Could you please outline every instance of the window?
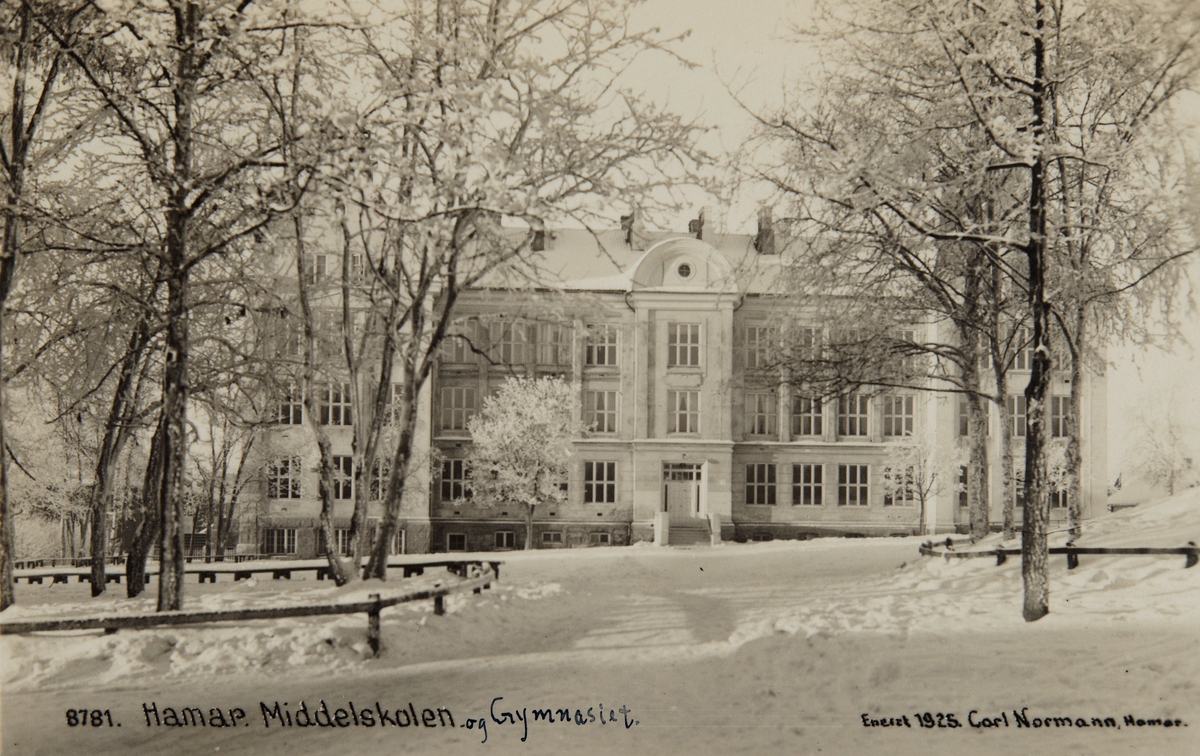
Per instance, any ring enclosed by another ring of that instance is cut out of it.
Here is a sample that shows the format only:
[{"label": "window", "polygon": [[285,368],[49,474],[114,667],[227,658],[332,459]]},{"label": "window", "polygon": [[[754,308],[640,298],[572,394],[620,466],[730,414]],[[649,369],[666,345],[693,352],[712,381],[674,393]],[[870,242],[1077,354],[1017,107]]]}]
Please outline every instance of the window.
[{"label": "window", "polygon": [[279,424],[299,425],[303,423],[303,398],[299,387],[294,384],[290,384],[283,389],[280,397],[279,414]]},{"label": "window", "polygon": [[570,366],[572,362],[571,352],[572,330],[570,326],[555,324],[538,324],[537,362],[539,365],[560,366]]},{"label": "window", "polygon": [[772,435],[776,434],[777,419],[775,394],[765,392],[751,392],[746,394],[746,404],[745,411],[748,423],[747,433],[754,435]]},{"label": "window", "polygon": [[527,360],[528,324],[520,322],[511,322],[497,321],[490,324],[490,330],[491,352],[492,358],[505,365],[517,365],[524,364]]},{"label": "window", "polygon": [[1007,399],[1007,410],[1010,420],[1010,430],[1012,437],[1025,437],[1027,434],[1027,400],[1025,396],[1021,395],[1010,395]]},{"label": "window", "polygon": [[[350,537],[350,529],[346,528],[334,528],[334,541],[337,554],[343,556],[349,555],[351,550],[352,544]],[[318,546],[318,552],[321,556],[327,553],[323,537],[321,533],[321,528],[316,528],[316,538]]]},{"label": "window", "polygon": [[776,465],[767,463],[746,464],[746,505],[776,505]]},{"label": "window", "polygon": [[897,343],[895,347],[900,359],[900,369],[906,375],[911,375],[916,369],[918,349],[915,338],[915,330],[907,329],[901,329],[896,332]]},{"label": "window", "polygon": [[296,554],[296,528],[269,528],[264,531],[264,553],[273,554]]},{"label": "window", "polygon": [[462,533],[449,533],[447,536],[447,551],[457,551],[461,552],[466,551],[466,534]]},{"label": "window", "polygon": [[868,436],[868,397],[858,394],[850,394],[838,398],[838,436]]},{"label": "window", "polygon": [[496,531],[494,534],[494,548],[499,549],[513,549],[515,546],[515,531]]},{"label": "window", "polygon": [[311,286],[315,286],[327,278],[328,256],[323,254],[315,254],[305,259],[305,283]]},{"label": "window", "polygon": [[350,384],[342,382],[335,382],[323,385],[319,388],[320,400],[320,423],[324,425],[347,426],[352,424]]},{"label": "window", "polygon": [[[958,401],[958,430],[959,436],[965,437],[969,435],[969,406],[966,397],[960,397]],[[990,405],[985,403],[983,409],[986,423],[985,428],[986,435],[990,436]]]},{"label": "window", "polygon": [[616,462],[584,462],[584,503],[616,503]]},{"label": "window", "polygon": [[1025,502],[1024,483],[1024,465],[1022,461],[1014,461],[1013,483],[1014,493],[1014,506],[1018,508],[1023,507]]},{"label": "window", "polygon": [[1014,358],[1013,367],[1016,370],[1032,370],[1033,350],[1031,342],[1032,336],[1028,328],[1017,328],[1014,336],[1013,345],[1016,350]]},{"label": "window", "polygon": [[969,476],[968,475],[968,468],[964,466],[960,466],[959,477],[958,505],[964,508],[968,506],[968,492],[967,494]]},{"label": "window", "polygon": [[542,543],[562,543],[562,532],[558,531],[542,532]]},{"label": "window", "polygon": [[793,505],[818,506],[823,505],[823,466],[819,464],[805,464],[801,465],[793,465],[792,472],[793,486],[792,501]]},{"label": "window", "polygon": [[745,369],[760,369],[768,367],[775,361],[772,354],[776,344],[776,329],[764,326],[748,326],[745,328],[744,359]]},{"label": "window", "polygon": [[314,321],[315,353],[318,360],[327,360],[341,357],[344,353],[344,346],[342,316],[342,312],[331,310],[318,310],[313,313]]},{"label": "window", "polygon": [[441,425],[442,430],[466,430],[470,419],[475,411],[475,399],[476,389],[469,387],[443,387],[442,392]]},{"label": "window", "polygon": [[799,436],[821,436],[823,432],[823,407],[819,399],[797,395],[793,397],[792,412],[792,434]]},{"label": "window", "polygon": [[589,543],[596,545],[606,545],[610,543],[610,534],[607,532],[593,532],[589,534]]},{"label": "window", "polygon": [[1048,489],[1049,505],[1051,509],[1066,509],[1068,505],[1068,493],[1066,489],[1052,483],[1048,483]]},{"label": "window", "polygon": [[472,348],[478,345],[477,328],[478,322],[474,320],[468,320],[452,326],[442,342],[441,347],[441,354],[443,363],[458,364],[470,364],[475,362],[475,353]]},{"label": "window", "polygon": [[353,458],[349,456],[332,456],[333,474],[333,499],[353,499]]},{"label": "window", "polygon": [[443,460],[441,483],[441,501],[446,502],[471,497],[472,493],[469,484],[469,477],[470,469],[465,460]]},{"label": "window", "polygon": [[276,459],[267,465],[267,499],[301,499],[301,461],[299,456]]},{"label": "window", "polygon": [[884,506],[915,506],[918,494],[915,467],[910,465],[900,468],[885,467],[884,472],[885,495],[883,501]]},{"label": "window", "polygon": [[1060,396],[1052,396],[1050,400],[1051,437],[1066,437],[1069,431],[1070,405],[1070,397]]},{"label": "window", "polygon": [[302,355],[303,329],[302,324],[298,318],[289,318],[286,310],[281,310],[277,316],[271,315],[268,324],[270,331],[270,338],[269,342],[276,359],[296,358]]},{"label": "window", "polygon": [[592,433],[617,433],[617,391],[587,390],[584,393],[585,425]]},{"label": "window", "polygon": [[697,433],[699,425],[699,391],[668,391],[668,433]]},{"label": "window", "polygon": [[387,490],[388,480],[390,476],[390,460],[382,458],[377,458],[373,466],[370,481],[370,487],[369,491],[371,501],[382,501]]},{"label": "window", "polygon": [[992,366],[991,357],[991,340],[989,336],[986,332],[980,332],[977,336],[977,353],[978,363],[980,370],[990,370]]},{"label": "window", "polygon": [[401,421],[402,395],[402,383],[391,383],[391,391],[384,412],[384,424],[388,426],[399,425]]},{"label": "window", "polygon": [[587,339],[585,351],[585,364],[591,366],[616,366],[618,362],[618,329],[616,325],[610,324],[588,324],[587,329]]},{"label": "window", "polygon": [[914,409],[915,397],[911,395],[902,395],[894,396],[890,395],[883,397],[883,435],[889,437],[912,436],[914,423]]},{"label": "window", "polygon": [[821,330],[814,328],[804,327],[797,330],[797,345],[799,349],[799,359],[811,361],[820,359],[822,350]]},{"label": "window", "polygon": [[668,328],[668,367],[691,366],[700,366],[700,324],[691,324],[669,323]]},{"label": "window", "polygon": [[838,506],[867,506],[869,502],[868,497],[868,485],[869,465],[849,465],[843,464],[838,466]]}]

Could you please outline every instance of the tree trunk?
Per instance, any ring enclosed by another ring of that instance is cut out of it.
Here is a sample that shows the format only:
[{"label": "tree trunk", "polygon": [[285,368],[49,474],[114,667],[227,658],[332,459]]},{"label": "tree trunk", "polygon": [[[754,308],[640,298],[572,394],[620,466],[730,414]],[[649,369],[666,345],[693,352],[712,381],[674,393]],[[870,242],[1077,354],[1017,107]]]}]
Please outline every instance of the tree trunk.
[{"label": "tree trunk", "polygon": [[1047,67],[1045,44],[1042,36],[1045,31],[1045,8],[1042,0],[1035,0],[1036,30],[1033,36],[1034,78],[1031,95],[1034,160],[1030,170],[1029,218],[1029,239],[1025,246],[1029,277],[1028,297],[1034,344],[1031,378],[1026,390],[1028,426],[1025,461],[1025,495],[1022,536],[1023,617],[1028,622],[1035,621],[1049,613],[1048,548],[1048,498],[1045,453],[1045,401],[1050,381],[1050,310],[1045,301],[1046,219],[1046,110],[1048,106]]},{"label": "tree trunk", "polygon": [[1065,455],[1069,537],[1072,542],[1082,535],[1082,496],[1081,473],[1082,460],[1081,449],[1081,432],[1083,375],[1081,347],[1086,341],[1084,330],[1086,328],[1085,313],[1082,307],[1076,307],[1074,315],[1074,334],[1070,352],[1070,386],[1069,411],[1064,419],[1065,424],[1064,433],[1067,439]]},{"label": "tree trunk", "polygon": [[384,499],[384,511],[372,547],[370,559],[364,573],[364,578],[386,580],[389,546],[395,532],[405,486],[409,470],[415,437],[417,402],[415,387],[415,371],[411,365],[416,356],[409,353],[402,387],[399,412],[400,432]]},{"label": "tree trunk", "polygon": [[144,479],[137,525],[131,540],[126,566],[127,597],[134,598],[143,593],[145,582],[145,565],[151,546],[157,539],[160,524],[157,493],[161,488],[164,449],[166,442],[166,428],[164,419],[160,417],[156,430],[151,442]]},{"label": "tree trunk", "polygon": [[169,212],[168,246],[171,274],[168,280],[168,292],[163,401],[163,418],[166,429],[160,497],[160,575],[157,611],[181,610],[183,599],[184,560],[181,526],[188,441],[187,406],[188,398],[188,335],[189,319],[187,307],[188,275],[186,267],[186,247],[187,221],[178,211]]},{"label": "tree trunk", "polygon": [[536,504],[532,503],[528,503],[526,507],[526,534],[524,550],[532,550],[534,547],[534,528],[533,521]]}]

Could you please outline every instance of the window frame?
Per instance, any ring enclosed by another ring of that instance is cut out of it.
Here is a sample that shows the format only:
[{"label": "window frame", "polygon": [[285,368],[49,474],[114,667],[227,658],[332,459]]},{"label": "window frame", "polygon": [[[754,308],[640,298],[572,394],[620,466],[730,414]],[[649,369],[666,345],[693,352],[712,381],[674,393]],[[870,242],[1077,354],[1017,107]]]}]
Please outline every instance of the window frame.
[{"label": "window frame", "polygon": [[[792,506],[824,506],[823,495],[824,486],[823,477],[824,463],[797,463],[792,465]],[[806,493],[810,501],[804,501]]]},{"label": "window frame", "polygon": [[[792,436],[823,437],[824,403],[818,398],[802,394],[794,394],[792,400],[791,416],[792,420]],[[810,432],[805,432],[806,423]]]},{"label": "window frame", "polygon": [[320,391],[319,418],[321,425],[330,426],[351,426],[353,417],[352,396],[349,382],[339,381],[331,381],[321,385]]},{"label": "window frame", "polygon": [[304,406],[303,395],[300,385],[290,382],[282,388],[279,404],[279,410],[276,420],[279,425],[303,425]]},{"label": "window frame", "polygon": [[747,506],[777,506],[777,489],[778,485],[777,464],[773,462],[753,462],[745,464],[745,502]]},{"label": "window frame", "polygon": [[338,500],[353,500],[353,484],[354,478],[353,457],[346,455],[332,455],[333,479],[333,499]]},{"label": "window frame", "polygon": [[[838,463],[838,506],[861,507],[870,506],[870,464]],[[849,480],[852,476],[856,480]],[[854,470],[854,475],[849,474]],[[852,498],[851,493],[855,494]]]},{"label": "window frame", "polygon": [[[700,415],[699,398],[700,394],[699,390],[677,389],[668,389],[667,394],[667,434],[672,435],[694,435],[700,433]],[[680,419],[685,420],[685,429],[680,429]],[[686,406],[680,407],[680,401],[682,397]]]},{"label": "window frame", "polygon": [[585,327],[585,355],[584,366],[589,367],[601,367],[610,368],[619,366],[619,355],[620,329],[617,323],[588,323]]},{"label": "window frame", "polygon": [[778,342],[778,328],[766,325],[758,324],[744,326],[743,351],[743,364],[745,370],[761,370],[770,368],[771,354]]},{"label": "window frame", "polygon": [[470,485],[471,470],[467,459],[444,459],[439,482],[440,501],[444,503],[473,499],[473,491]]},{"label": "window frame", "polygon": [[[886,394],[883,398],[882,418],[883,426],[883,436],[891,438],[912,437],[915,431],[915,394]],[[899,426],[900,433],[895,432]]]},{"label": "window frame", "polygon": [[[452,552],[467,552],[467,533],[455,533],[447,532],[446,537],[446,549],[447,553]],[[461,548],[455,548],[452,544],[452,539],[461,539]]]},{"label": "window frame", "polygon": [[574,333],[574,329],[572,325],[561,323],[537,323],[536,364],[540,366],[559,367],[570,367],[572,363],[572,349]]},{"label": "window frame", "polygon": [[[443,386],[441,394],[440,420],[439,429],[443,431],[467,431],[469,422],[476,412],[477,408],[476,397],[476,386]],[[458,402],[457,397],[461,397],[462,401]]]},{"label": "window frame", "polygon": [[669,322],[667,326],[667,365],[668,369],[679,368],[701,368],[703,358],[701,349],[703,338],[702,323],[676,322]]},{"label": "window frame", "polygon": [[[267,464],[266,479],[266,499],[279,501],[300,499],[303,495],[302,474],[302,461],[300,456],[296,455],[271,459]],[[288,495],[284,496],[277,495],[284,489]]]},{"label": "window frame", "polygon": [[778,410],[776,393],[769,391],[746,391],[745,396],[744,416],[748,421],[747,435],[760,436],[777,436]]},{"label": "window frame", "polygon": [[[899,468],[894,468],[890,466],[885,466],[883,472],[885,483],[885,491],[882,506],[904,508],[917,506],[918,500],[918,489],[915,465],[905,465]],[[892,477],[897,469],[901,470],[902,480],[896,488],[891,485]]]},{"label": "window frame", "polygon": [[[855,393],[845,394],[838,397],[837,411],[838,419],[838,437],[861,438],[869,437],[870,421],[870,399],[866,394]],[[855,411],[851,412],[849,410],[852,403]],[[851,432],[852,427],[855,432]]]},{"label": "window frame", "polygon": [[499,530],[494,531],[493,544],[493,548],[497,550],[510,550],[515,549],[515,531],[509,530]]},{"label": "window frame", "polygon": [[[584,425],[592,434],[615,434],[619,431],[618,405],[618,391],[603,389],[584,389]],[[602,396],[604,401],[599,401]]]},{"label": "window frame", "polygon": [[[297,554],[297,528],[284,528],[274,527],[263,529],[263,539],[264,554]],[[281,537],[283,549],[277,548]]]}]

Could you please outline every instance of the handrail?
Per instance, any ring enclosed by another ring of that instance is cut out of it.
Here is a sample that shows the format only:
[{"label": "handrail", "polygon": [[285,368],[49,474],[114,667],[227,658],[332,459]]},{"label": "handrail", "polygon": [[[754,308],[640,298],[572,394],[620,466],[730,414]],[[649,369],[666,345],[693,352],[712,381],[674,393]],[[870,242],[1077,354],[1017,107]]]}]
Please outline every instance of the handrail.
[{"label": "handrail", "polygon": [[123,629],[143,629],[159,626],[176,626],[217,622],[258,620],[310,616],[318,616],[366,612],[369,618],[368,639],[374,652],[379,649],[379,612],[383,609],[402,603],[433,598],[434,602],[434,614],[444,615],[444,596],[468,590],[477,593],[490,587],[498,577],[493,573],[443,586],[413,590],[383,598],[378,594],[372,594],[368,601],[222,610],[190,611],[186,610],[133,614],[91,616],[45,620],[24,620],[4,621],[0,614],[0,635],[58,631],[104,629],[108,634]]},{"label": "handrail", "polygon": [[[1187,546],[1179,547],[1086,547],[1072,546],[1050,547],[1047,553],[1067,555],[1068,570],[1078,566],[1078,556],[1082,554],[1093,555],[1185,555],[1185,568],[1195,567],[1200,560],[1200,549],[1195,542],[1189,541]],[[973,551],[953,551],[953,542],[949,539],[944,543],[946,551],[935,551],[936,544],[928,541],[919,546],[919,553],[924,556],[940,556],[946,559],[955,558],[995,557],[997,566],[1004,564],[1009,556],[1016,556],[1022,553],[1021,548],[1001,548]]]}]

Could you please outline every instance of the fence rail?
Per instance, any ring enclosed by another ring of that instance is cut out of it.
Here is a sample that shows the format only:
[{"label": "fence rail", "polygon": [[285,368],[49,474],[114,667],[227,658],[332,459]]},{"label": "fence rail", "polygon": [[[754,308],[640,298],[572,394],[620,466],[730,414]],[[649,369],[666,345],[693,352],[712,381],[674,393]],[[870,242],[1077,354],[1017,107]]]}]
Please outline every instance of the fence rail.
[{"label": "fence rail", "polygon": [[[185,566],[184,574],[198,574],[200,583],[215,582],[218,574],[232,574],[235,580],[248,579],[254,575],[270,573],[273,579],[291,579],[293,572],[314,572],[318,580],[329,578],[329,568],[327,560],[234,559],[226,562],[216,561],[189,561]],[[389,559],[388,567],[402,569],[404,578],[423,573],[426,567],[445,567],[464,578],[471,566],[480,567],[487,563],[498,577],[501,561],[483,560],[444,559],[413,562],[400,555]],[[49,578],[55,583],[68,583],[71,576],[76,576],[79,583],[91,581],[90,566],[76,566],[24,567],[13,571],[13,583],[23,579],[30,583],[43,584],[44,579]],[[145,570],[146,583],[152,575],[159,574],[160,566],[150,563]],[[120,583],[125,574],[118,572],[105,575],[108,582]]]},{"label": "fence rail", "polygon": [[383,609],[403,603],[430,599],[434,599],[434,614],[444,615],[444,596],[467,591],[478,593],[487,588],[499,577],[493,570],[478,577],[461,580],[448,585],[436,584],[432,587],[408,591],[383,598],[381,594],[371,594],[367,601],[258,608],[197,611],[176,611],[115,615],[102,615],[46,620],[0,621],[0,634],[11,634],[98,629],[110,634],[120,629],[144,629],[160,626],[172,626],[313,616],[364,613],[368,614],[368,640],[373,652],[378,653],[380,628],[379,612]]},{"label": "fence rail", "polygon": [[[1066,555],[1068,569],[1077,568],[1079,555],[1180,555],[1185,556],[1185,568],[1195,567],[1200,560],[1200,548],[1193,542],[1189,541],[1187,546],[1179,547],[1089,547],[1067,546],[1049,548],[1048,553],[1052,555]],[[921,555],[943,557],[947,560],[954,558],[968,558],[995,557],[997,566],[1004,564],[1009,556],[1019,556],[1022,552],[1020,548],[997,549],[973,551],[954,551],[951,538],[941,543],[926,542],[921,545],[919,550]],[[936,550],[936,546],[944,546],[945,550],[941,551]]]}]

